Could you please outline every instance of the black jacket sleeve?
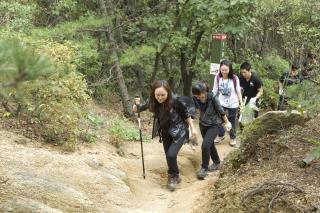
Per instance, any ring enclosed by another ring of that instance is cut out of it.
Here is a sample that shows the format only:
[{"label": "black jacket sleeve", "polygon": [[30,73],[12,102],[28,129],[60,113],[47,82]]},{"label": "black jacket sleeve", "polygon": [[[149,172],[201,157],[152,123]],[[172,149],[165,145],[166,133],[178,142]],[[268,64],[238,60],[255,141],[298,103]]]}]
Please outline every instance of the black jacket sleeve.
[{"label": "black jacket sleeve", "polygon": [[175,100],[176,109],[178,112],[182,117],[185,120],[190,117],[194,119],[195,117],[195,106],[193,101],[190,97],[184,96],[179,96],[181,97],[177,97]]},{"label": "black jacket sleeve", "polygon": [[225,112],[223,108],[220,103],[220,102],[217,97],[216,95],[212,97],[213,105],[216,111],[221,117],[225,115]]},{"label": "black jacket sleeve", "polygon": [[149,107],[149,98],[144,104],[140,104],[139,107],[139,111],[141,112],[147,110]]}]

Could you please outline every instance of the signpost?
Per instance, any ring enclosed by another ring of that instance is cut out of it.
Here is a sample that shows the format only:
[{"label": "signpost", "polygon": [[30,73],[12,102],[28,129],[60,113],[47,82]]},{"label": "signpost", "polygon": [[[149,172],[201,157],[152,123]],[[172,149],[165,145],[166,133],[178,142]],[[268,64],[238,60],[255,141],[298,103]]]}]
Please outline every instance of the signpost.
[{"label": "signpost", "polygon": [[219,66],[221,59],[223,59],[224,56],[225,42],[227,39],[227,35],[225,34],[212,34],[211,53],[211,60],[210,71],[209,80],[210,78],[209,84],[211,89],[213,86],[214,76],[218,74],[219,70]]}]

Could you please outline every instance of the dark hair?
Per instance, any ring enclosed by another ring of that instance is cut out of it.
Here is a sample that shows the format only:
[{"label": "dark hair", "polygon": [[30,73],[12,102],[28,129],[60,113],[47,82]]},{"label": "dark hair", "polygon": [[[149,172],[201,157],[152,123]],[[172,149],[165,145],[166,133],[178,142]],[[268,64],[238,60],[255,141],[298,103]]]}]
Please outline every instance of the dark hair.
[{"label": "dark hair", "polygon": [[241,64],[240,69],[241,70],[245,69],[246,70],[250,71],[251,69],[251,64],[247,62],[245,62]]},{"label": "dark hair", "polygon": [[151,89],[149,97],[150,102],[149,104],[149,108],[150,112],[157,113],[158,111],[158,107],[160,107],[160,103],[156,100],[155,95],[155,90],[162,87],[166,90],[168,94],[167,98],[163,104],[164,104],[164,108],[169,111],[173,104],[172,93],[171,89],[167,81],[165,80],[155,80],[151,86]]},{"label": "dark hair", "polygon": [[291,65],[291,69],[295,69],[296,70],[300,68],[300,66],[298,62],[296,61],[294,61]]},{"label": "dark hair", "polygon": [[307,57],[311,59],[315,59],[316,58],[316,54],[312,53],[313,52],[308,52]]},{"label": "dark hair", "polygon": [[226,60],[222,60],[220,63],[219,74],[220,77],[222,77],[221,71],[221,67],[224,65],[229,67],[229,71],[228,76],[229,79],[233,79],[234,72],[232,68],[232,63],[230,61]]},{"label": "dark hair", "polygon": [[207,84],[203,81],[197,81],[192,87],[192,94],[195,95],[200,95],[200,94],[205,92],[209,92],[209,88]]}]

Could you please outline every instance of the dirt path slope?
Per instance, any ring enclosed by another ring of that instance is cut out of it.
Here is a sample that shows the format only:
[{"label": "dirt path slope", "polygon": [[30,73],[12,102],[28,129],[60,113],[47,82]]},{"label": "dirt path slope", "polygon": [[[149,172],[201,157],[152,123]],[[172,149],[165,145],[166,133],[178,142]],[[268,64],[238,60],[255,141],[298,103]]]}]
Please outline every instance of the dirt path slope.
[{"label": "dirt path slope", "polygon": [[[147,179],[143,179],[142,174],[139,143],[130,143],[126,144],[127,156],[123,158],[118,156],[112,148],[102,142],[88,147],[82,147],[74,153],[63,153],[42,145],[10,132],[2,130],[0,134],[0,212],[190,212],[195,209],[197,205],[204,201],[204,197],[209,185],[214,183],[217,178],[217,172],[212,174],[204,181],[198,181],[195,175],[200,163],[200,146],[195,151],[186,145],[182,149],[178,159],[181,166],[181,172],[183,180],[176,192],[169,192],[166,188],[166,164],[162,145],[155,141],[144,145],[147,174]],[[220,144],[218,148],[221,157],[225,156],[232,148],[225,144]]]}]

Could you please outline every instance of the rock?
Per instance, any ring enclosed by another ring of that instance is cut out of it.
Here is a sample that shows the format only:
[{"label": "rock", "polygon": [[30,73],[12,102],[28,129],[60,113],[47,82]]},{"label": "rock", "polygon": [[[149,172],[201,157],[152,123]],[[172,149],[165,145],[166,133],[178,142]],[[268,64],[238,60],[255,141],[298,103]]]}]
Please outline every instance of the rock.
[{"label": "rock", "polygon": [[[51,213],[62,213],[62,211],[52,208],[42,203],[31,199],[23,198],[20,197],[12,201],[7,205],[11,206],[7,208],[7,212],[28,212],[32,213],[32,212]],[[0,209],[1,211],[1,207]]]}]

